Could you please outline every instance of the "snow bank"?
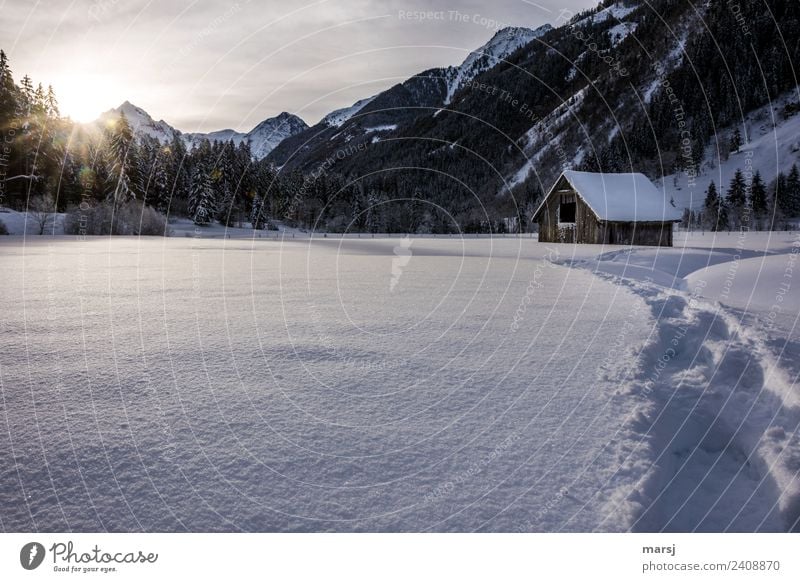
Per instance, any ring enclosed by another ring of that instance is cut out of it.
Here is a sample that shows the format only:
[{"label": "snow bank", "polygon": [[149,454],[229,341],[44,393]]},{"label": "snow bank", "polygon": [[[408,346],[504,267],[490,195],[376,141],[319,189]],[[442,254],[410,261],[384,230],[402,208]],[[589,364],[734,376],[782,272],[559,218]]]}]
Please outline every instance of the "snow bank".
[{"label": "snow bank", "polygon": [[[14,211],[3,207],[0,211],[0,219],[5,225],[10,235],[16,235],[39,236],[40,225],[33,217],[27,213]],[[64,235],[64,222],[65,214],[61,213],[53,213],[47,226],[45,234]]]},{"label": "snow bank", "polygon": [[686,280],[689,287],[702,286],[702,297],[714,299],[726,305],[745,311],[777,312],[772,316],[792,321],[800,311],[800,293],[797,282],[792,286],[793,279],[800,273],[797,250],[787,255],[766,256],[735,260],[701,269],[688,276]]}]

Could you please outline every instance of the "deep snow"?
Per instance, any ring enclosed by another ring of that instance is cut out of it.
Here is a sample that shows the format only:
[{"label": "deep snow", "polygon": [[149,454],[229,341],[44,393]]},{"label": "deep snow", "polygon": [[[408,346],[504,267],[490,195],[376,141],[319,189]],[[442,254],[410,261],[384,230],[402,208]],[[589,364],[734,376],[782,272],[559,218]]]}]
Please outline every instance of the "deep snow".
[{"label": "deep snow", "polygon": [[[742,264],[766,255],[761,272],[776,282],[798,246],[790,232],[731,240],[735,235],[692,235],[673,250],[540,244],[528,238],[478,239],[258,239],[3,237],[0,241],[2,347],[0,358],[0,526],[3,530],[462,531],[787,530],[798,514],[798,439],[796,302],[771,319],[759,286],[757,304],[740,303],[754,272],[742,265],[727,303],[714,295],[715,272],[739,253]],[[694,278],[707,266],[702,285]]]}]

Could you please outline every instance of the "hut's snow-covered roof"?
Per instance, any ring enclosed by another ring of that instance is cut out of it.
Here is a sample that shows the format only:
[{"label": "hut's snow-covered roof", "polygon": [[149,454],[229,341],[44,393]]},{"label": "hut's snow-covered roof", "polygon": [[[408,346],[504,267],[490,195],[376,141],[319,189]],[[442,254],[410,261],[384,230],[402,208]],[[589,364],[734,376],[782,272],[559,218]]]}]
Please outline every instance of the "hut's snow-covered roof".
[{"label": "hut's snow-covered roof", "polygon": [[[673,206],[663,191],[658,190],[647,177],[640,173],[597,173],[566,170],[562,175],[585,202],[599,219],[604,221],[637,222],[668,222],[681,220],[683,211]],[[547,200],[548,195],[533,216],[538,215]],[[553,188],[561,181],[560,177]]]}]

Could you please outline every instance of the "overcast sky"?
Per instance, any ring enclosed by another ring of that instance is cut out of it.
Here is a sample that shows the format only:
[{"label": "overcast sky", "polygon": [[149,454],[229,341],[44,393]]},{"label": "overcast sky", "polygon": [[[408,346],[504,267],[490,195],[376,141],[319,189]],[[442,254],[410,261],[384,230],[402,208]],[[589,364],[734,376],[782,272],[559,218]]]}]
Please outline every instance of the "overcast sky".
[{"label": "overcast sky", "polygon": [[[544,23],[561,24],[570,13],[596,5],[594,0],[301,0],[240,0],[231,2],[202,0],[0,0],[0,46],[8,54],[17,81],[26,73],[37,83],[53,83],[64,113],[83,121],[128,100],[183,131],[206,131],[227,128],[247,131],[260,121],[286,110],[313,124],[330,111],[377,92],[427,68],[458,63],[505,25],[536,27]],[[430,18],[418,18],[413,11],[437,12]]]}]

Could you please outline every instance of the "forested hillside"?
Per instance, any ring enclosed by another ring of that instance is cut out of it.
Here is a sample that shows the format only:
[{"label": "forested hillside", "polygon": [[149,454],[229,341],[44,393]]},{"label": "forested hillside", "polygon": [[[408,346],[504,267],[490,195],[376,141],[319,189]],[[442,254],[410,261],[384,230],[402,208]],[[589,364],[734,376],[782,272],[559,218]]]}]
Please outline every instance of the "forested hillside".
[{"label": "forested hillside", "polygon": [[[5,142],[0,178],[3,205],[21,210],[48,208],[60,211],[101,206],[103,216],[125,204],[147,205],[164,214],[189,217],[199,225],[217,222],[267,228],[272,221],[321,231],[426,232],[486,232],[529,229],[529,218],[537,200],[564,168],[609,172],[643,172],[663,185],[677,207],[686,208],[685,225],[714,229],[736,228],[747,220],[758,228],[783,227],[800,214],[800,180],[796,166],[800,148],[785,143],[770,159],[770,138],[787,140],[800,110],[796,71],[800,56],[800,4],[795,0],[734,4],[725,0],[664,0],[607,2],[577,16],[564,11],[553,27],[504,29],[457,67],[431,69],[347,109],[334,112],[312,128],[287,113],[261,128],[262,153],[250,151],[251,142],[232,130],[186,137],[160,121],[148,132],[136,131],[125,115],[125,104],[149,120],[146,113],[126,103],[98,124],[80,125],[60,116],[55,91],[33,83],[26,75],[17,83],[4,53],[0,73],[0,120]],[[112,219],[102,218],[99,231],[113,230]]]}]

